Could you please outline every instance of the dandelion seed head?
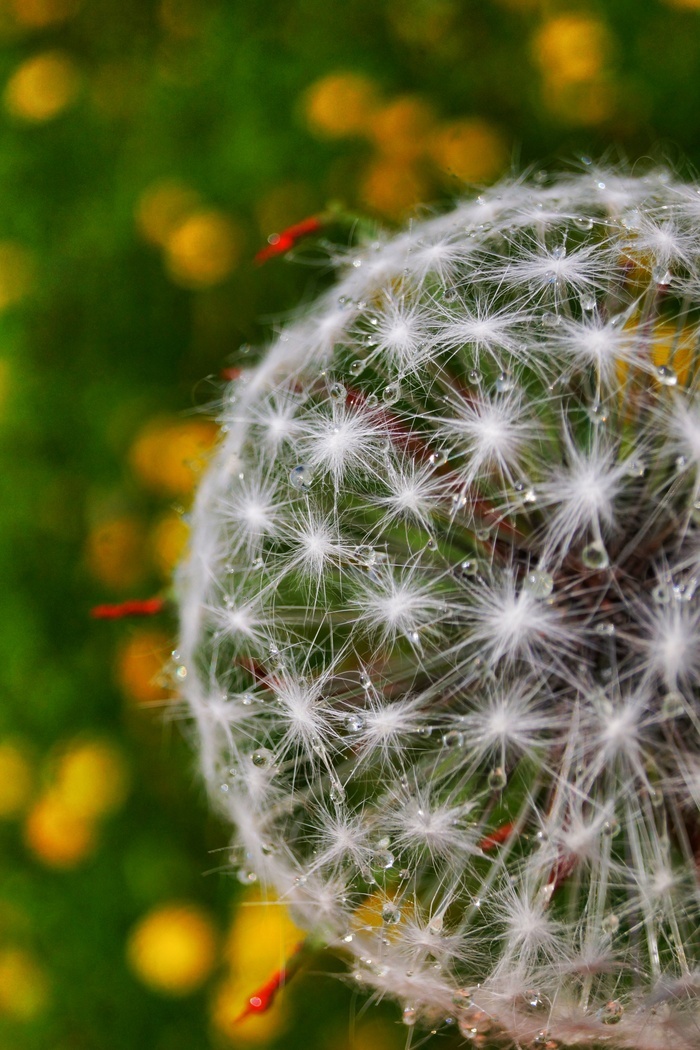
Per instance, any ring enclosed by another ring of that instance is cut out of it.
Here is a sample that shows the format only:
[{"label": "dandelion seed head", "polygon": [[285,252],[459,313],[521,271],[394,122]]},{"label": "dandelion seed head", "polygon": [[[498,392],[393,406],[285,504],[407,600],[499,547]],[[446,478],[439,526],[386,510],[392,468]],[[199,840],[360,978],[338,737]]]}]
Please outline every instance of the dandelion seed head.
[{"label": "dandelion seed head", "polygon": [[525,1050],[602,1045],[618,1050],[695,1050],[700,1026],[700,417],[700,237],[698,192],[662,171],[636,177],[587,164],[584,171],[532,184],[524,178],[504,182],[446,211],[337,253],[338,281],[225,390],[220,410],[221,438],[191,511],[191,544],[176,580],[180,610],[178,685],[211,799],[233,828],[233,857],[281,896],[317,942],[342,952],[358,985],[397,1000],[409,1028],[435,1027],[450,1017],[474,1044]]}]

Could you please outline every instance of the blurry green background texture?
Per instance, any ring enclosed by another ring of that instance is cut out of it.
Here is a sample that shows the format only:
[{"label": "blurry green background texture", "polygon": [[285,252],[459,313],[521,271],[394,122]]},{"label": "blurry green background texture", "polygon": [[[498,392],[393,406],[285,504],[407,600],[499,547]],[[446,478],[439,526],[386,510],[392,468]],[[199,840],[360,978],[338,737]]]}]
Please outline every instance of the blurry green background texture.
[{"label": "blurry green background texture", "polygon": [[700,163],[700,0],[75,0],[0,0],[0,1050],[215,1050],[253,1046],[311,1050],[388,1050],[405,1046],[405,1031],[392,1004],[367,1005],[342,977],[342,962],[318,960],[318,973],[297,977],[264,1016],[238,1020],[246,1000],[282,963],[300,937],[281,903],[257,904],[258,887],[240,884],[231,868],[228,831],[209,815],[177,709],[170,704],[175,626],[173,616],[109,622],[90,619],[91,605],[164,594],[186,541],[188,504],[216,432],[204,409],[217,397],[217,379],[329,280],[328,246],[307,241],[256,266],[270,235],[333,206],[391,227],[422,203],[442,207],[466,189],[530,167],[536,178],[587,157],[647,167],[666,163],[691,176]]}]

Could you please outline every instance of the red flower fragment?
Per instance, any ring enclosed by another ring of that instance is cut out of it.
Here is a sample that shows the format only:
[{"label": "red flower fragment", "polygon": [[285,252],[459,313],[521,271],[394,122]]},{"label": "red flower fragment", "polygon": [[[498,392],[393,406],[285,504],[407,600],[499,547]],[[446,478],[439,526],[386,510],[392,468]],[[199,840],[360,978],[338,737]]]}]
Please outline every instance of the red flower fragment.
[{"label": "red flower fragment", "polygon": [[299,240],[319,232],[325,224],[317,217],[311,217],[287,228],[280,233],[273,234],[268,239],[268,245],[256,254],[254,260],[256,264],[261,265],[271,258],[284,254],[295,246]]},{"label": "red flower fragment", "polygon": [[97,619],[120,619],[129,617],[148,616],[158,615],[163,610],[166,603],[164,599],[156,597],[150,599],[140,600],[129,600],[119,604],[108,604],[95,606],[91,610],[91,617]]},{"label": "red flower fragment", "polygon": [[262,1014],[271,1008],[278,992],[294,975],[300,967],[301,961],[301,953],[305,943],[299,942],[286,964],[272,975],[270,979],[250,996],[246,1005],[236,1019],[236,1024],[253,1014]]}]

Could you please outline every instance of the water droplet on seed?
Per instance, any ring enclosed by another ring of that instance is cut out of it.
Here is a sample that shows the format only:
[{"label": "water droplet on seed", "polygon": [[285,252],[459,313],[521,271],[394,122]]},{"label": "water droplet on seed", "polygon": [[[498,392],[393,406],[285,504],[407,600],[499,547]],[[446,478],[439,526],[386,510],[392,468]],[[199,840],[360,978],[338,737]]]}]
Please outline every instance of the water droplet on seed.
[{"label": "water droplet on seed", "polygon": [[584,566],[589,569],[600,570],[607,568],[609,564],[609,556],[603,544],[599,541],[594,541],[584,547],[581,553],[581,559]]},{"label": "water droplet on seed", "polygon": [[389,850],[382,849],[374,851],[373,860],[375,866],[386,870],[390,869],[393,865],[395,859],[393,854]]},{"label": "water droplet on seed", "polygon": [[488,777],[488,786],[493,790],[501,790],[507,785],[507,776],[505,770],[500,766],[490,770]]},{"label": "water droplet on seed", "polygon": [[676,691],[669,691],[662,697],[661,714],[662,718],[666,720],[674,719],[683,715],[686,709],[683,695]]},{"label": "water droplet on seed", "polygon": [[503,393],[513,390],[515,385],[512,375],[506,371],[500,373],[495,382],[495,387],[498,392]]},{"label": "water droplet on seed", "polygon": [[358,733],[362,731],[364,727],[364,719],[359,715],[355,713],[347,714],[344,720],[344,724],[348,733]]},{"label": "water droplet on seed", "polygon": [[379,402],[378,395],[372,393],[367,396],[365,403],[368,408],[373,408],[377,406]]},{"label": "water droplet on seed", "polygon": [[674,387],[677,385],[678,379],[674,370],[670,366],[664,365],[656,367],[656,374],[657,378],[662,385],[669,387]]},{"label": "water droplet on seed", "polygon": [[395,403],[399,400],[400,394],[400,388],[398,383],[391,383],[385,387],[382,397],[385,403],[390,405]]},{"label": "water droplet on seed", "polygon": [[256,768],[265,769],[269,768],[272,766],[274,755],[268,748],[260,748],[251,753],[251,761]]},{"label": "water droplet on seed", "polygon": [[303,464],[299,464],[290,470],[289,479],[292,486],[299,491],[306,492],[310,490],[312,482],[312,473],[309,467]]},{"label": "water droplet on seed", "polygon": [[344,403],[347,397],[347,389],[341,382],[334,382],[329,389],[329,393],[332,400],[340,403]]},{"label": "water droplet on seed", "polygon": [[593,225],[593,219],[588,216],[576,216],[573,220],[574,225],[579,229],[583,231],[588,231],[592,229]]},{"label": "water droplet on seed", "polygon": [[416,1024],[417,1016],[417,1011],[411,1006],[407,1006],[403,1009],[402,1016],[403,1025],[412,1026]]},{"label": "water droplet on seed", "polygon": [[547,599],[551,594],[554,587],[554,580],[552,575],[542,570],[533,570],[526,575],[523,582],[523,588],[534,597],[538,599]]},{"label": "water droplet on seed", "polygon": [[383,922],[388,925],[396,925],[401,920],[401,910],[392,902],[387,902],[383,905],[381,914]]},{"label": "water droplet on seed", "polygon": [[442,746],[448,748],[455,748],[463,746],[464,742],[464,734],[457,730],[450,730],[442,735]]},{"label": "water droplet on seed", "polygon": [[595,310],[596,306],[596,300],[594,295],[588,294],[583,294],[580,299],[580,303],[581,307],[584,312],[591,312]]},{"label": "water droplet on seed", "polygon": [[624,1013],[624,1008],[618,1000],[609,1000],[598,1012],[598,1017],[603,1024],[609,1025],[613,1025],[620,1022]]}]

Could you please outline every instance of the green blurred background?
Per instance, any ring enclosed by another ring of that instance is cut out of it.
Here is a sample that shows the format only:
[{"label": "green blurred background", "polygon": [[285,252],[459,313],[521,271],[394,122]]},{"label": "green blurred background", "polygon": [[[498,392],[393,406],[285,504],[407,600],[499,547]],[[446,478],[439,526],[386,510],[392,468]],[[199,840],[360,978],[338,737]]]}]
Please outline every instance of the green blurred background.
[{"label": "green blurred background", "polygon": [[700,163],[700,0],[343,0],[0,0],[0,685],[0,1050],[193,1050],[260,1045],[318,1050],[390,1050],[406,1043],[394,1006],[367,1007],[338,977],[341,965],[318,961],[326,976],[297,978],[266,1016],[235,1023],[246,999],[279,966],[297,938],[281,906],[255,906],[255,886],[242,887],[227,868],[227,831],[208,815],[178,719],[168,714],[173,619],[101,622],[89,618],[91,605],[161,593],[186,540],[188,502],[215,432],[200,410],[217,393],[213,376],[235,363],[299,302],[310,300],[328,278],[324,247],[305,245],[256,267],[252,259],[270,235],[337,202],[350,212],[393,225],[422,201],[444,203],[464,189],[529,165],[550,170],[582,156],[671,164],[687,175]]}]

